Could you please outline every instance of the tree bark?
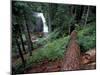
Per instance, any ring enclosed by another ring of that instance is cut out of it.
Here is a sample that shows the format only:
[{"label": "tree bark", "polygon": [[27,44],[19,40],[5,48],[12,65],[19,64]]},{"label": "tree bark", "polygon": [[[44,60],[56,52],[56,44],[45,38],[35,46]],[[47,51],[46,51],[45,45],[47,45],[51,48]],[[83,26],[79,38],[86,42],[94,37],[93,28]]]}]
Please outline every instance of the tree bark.
[{"label": "tree bark", "polygon": [[89,14],[90,7],[88,5],[87,12],[84,25],[88,24],[87,23],[87,21]]},{"label": "tree bark", "polygon": [[48,21],[49,33],[52,31],[51,27],[51,23],[50,12],[50,3],[48,6]]},{"label": "tree bark", "polygon": [[32,56],[32,52],[33,48],[31,38],[28,25],[27,23],[26,25],[28,33],[28,35],[30,43],[31,50],[30,51],[30,56]]},{"label": "tree bark", "polygon": [[25,15],[24,14],[25,23],[26,21],[26,26],[28,37],[29,44],[28,47],[29,45],[30,56],[32,56],[33,45],[32,44],[30,33],[29,28],[27,23],[27,19]]},{"label": "tree bark", "polygon": [[22,46],[24,53],[26,53],[26,52],[23,39],[22,36],[22,34],[20,26],[19,27],[19,35],[21,40]]},{"label": "tree bark", "polygon": [[20,56],[23,64],[25,67],[25,60],[22,53],[20,46],[18,42],[18,40],[15,36],[17,46],[19,51]]},{"label": "tree bark", "polygon": [[77,35],[76,31],[73,31],[71,34],[70,42],[68,48],[65,53],[62,65],[62,69],[63,71],[66,70],[79,70],[80,68],[80,61],[79,63],[80,59],[80,48],[76,40]]}]

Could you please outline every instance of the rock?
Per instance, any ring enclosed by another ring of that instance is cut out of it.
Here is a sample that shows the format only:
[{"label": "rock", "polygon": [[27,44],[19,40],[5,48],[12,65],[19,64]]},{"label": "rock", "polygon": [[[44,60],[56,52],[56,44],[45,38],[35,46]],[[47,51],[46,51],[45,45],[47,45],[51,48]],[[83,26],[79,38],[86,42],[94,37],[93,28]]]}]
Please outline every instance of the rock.
[{"label": "rock", "polygon": [[85,54],[81,56],[80,61],[82,65],[87,64],[91,62],[96,62],[96,50],[94,49],[92,49],[88,51],[84,53]]}]

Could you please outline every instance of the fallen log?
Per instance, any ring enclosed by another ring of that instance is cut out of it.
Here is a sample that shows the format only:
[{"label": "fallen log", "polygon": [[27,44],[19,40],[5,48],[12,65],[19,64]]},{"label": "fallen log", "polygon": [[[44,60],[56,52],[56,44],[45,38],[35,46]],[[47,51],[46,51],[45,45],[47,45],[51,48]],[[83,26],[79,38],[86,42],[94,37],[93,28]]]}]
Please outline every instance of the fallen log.
[{"label": "fallen log", "polygon": [[77,32],[75,30],[71,33],[70,38],[70,40],[69,45],[65,52],[63,61],[62,65],[62,69],[63,71],[66,70],[79,70],[80,68],[80,49],[79,45],[77,41]]}]

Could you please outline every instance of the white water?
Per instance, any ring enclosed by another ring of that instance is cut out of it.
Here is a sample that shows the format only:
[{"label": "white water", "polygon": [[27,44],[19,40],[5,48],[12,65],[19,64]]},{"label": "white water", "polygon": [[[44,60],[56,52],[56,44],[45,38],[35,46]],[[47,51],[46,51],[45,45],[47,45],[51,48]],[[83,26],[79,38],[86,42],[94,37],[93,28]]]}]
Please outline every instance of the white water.
[{"label": "white water", "polygon": [[43,13],[38,13],[37,16],[42,18],[43,24],[43,32],[49,33],[48,32],[48,26],[46,25],[46,21],[44,16]]}]

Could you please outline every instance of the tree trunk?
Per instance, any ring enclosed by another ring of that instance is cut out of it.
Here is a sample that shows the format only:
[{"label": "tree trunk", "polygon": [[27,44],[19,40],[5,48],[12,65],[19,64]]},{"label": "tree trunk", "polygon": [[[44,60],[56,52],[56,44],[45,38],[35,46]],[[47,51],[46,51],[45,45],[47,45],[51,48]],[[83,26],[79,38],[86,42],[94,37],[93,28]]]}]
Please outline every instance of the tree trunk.
[{"label": "tree trunk", "polygon": [[27,29],[28,33],[28,35],[30,43],[30,48],[31,48],[30,52],[30,56],[32,56],[32,53],[33,47],[30,34],[28,24],[26,24]]},{"label": "tree trunk", "polygon": [[20,26],[19,27],[19,35],[21,40],[22,46],[24,53],[26,53],[26,52],[23,39],[22,36],[22,34]]},{"label": "tree trunk", "polygon": [[82,16],[81,23],[83,26],[85,22],[85,18],[86,10],[86,6],[84,6]]},{"label": "tree trunk", "polygon": [[80,48],[76,40],[77,35],[76,31],[73,31],[71,34],[70,42],[67,50],[65,53],[62,65],[62,69],[63,71],[66,70],[79,70],[80,68]]},{"label": "tree trunk", "polygon": [[51,27],[51,23],[50,12],[50,5],[48,5],[48,21],[49,33],[52,31]]},{"label": "tree trunk", "polygon": [[87,12],[84,25],[88,24],[87,23],[87,20],[89,15],[89,11],[90,7],[88,5]]},{"label": "tree trunk", "polygon": [[20,56],[23,64],[25,67],[25,62],[21,49],[19,43],[18,44],[18,40],[15,36],[17,46],[19,51]]},{"label": "tree trunk", "polygon": [[19,19],[23,17],[19,17],[17,18],[16,19],[18,24],[16,25],[18,25],[18,29],[16,30],[18,30],[18,34],[21,41],[22,47],[25,54],[26,54],[26,52],[23,39],[22,36],[22,28],[21,30],[22,23],[21,25],[22,21]]},{"label": "tree trunk", "polygon": [[29,28],[27,23],[27,19],[25,15],[24,16],[24,20],[25,18],[27,32],[28,36],[28,42],[29,40],[28,44],[30,53],[30,56],[32,56],[33,45],[32,44],[30,33]]}]

